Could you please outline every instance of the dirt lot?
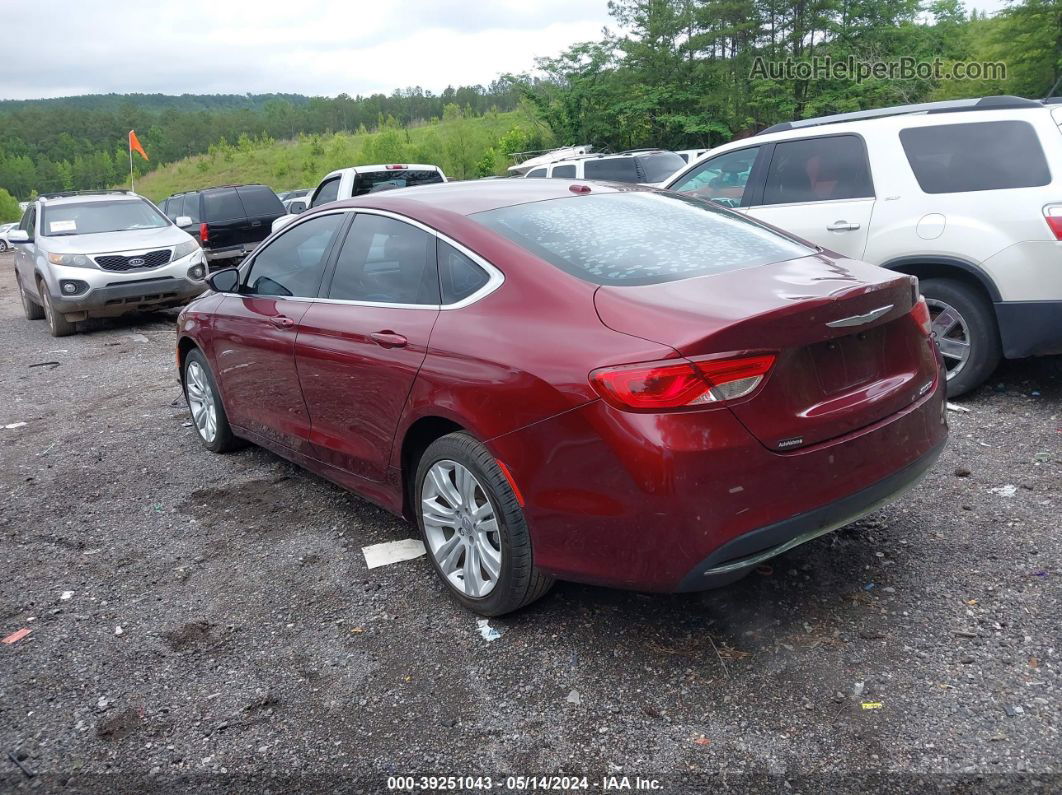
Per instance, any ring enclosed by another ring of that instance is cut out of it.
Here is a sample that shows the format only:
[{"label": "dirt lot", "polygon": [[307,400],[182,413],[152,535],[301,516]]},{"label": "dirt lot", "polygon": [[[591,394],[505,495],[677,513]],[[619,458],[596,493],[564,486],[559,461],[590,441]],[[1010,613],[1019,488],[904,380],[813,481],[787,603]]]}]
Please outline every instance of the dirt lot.
[{"label": "dirt lot", "polygon": [[777,559],[771,567],[723,590],[685,596],[652,596],[563,584],[521,614],[490,622],[503,636],[484,640],[475,617],[449,601],[424,558],[367,571],[360,547],[414,535],[407,524],[258,448],[218,457],[200,449],[173,375],[173,312],[91,324],[90,333],[53,340],[42,322],[23,319],[7,254],[0,262],[0,524],[0,637],[24,627],[33,633],[0,649],[0,788],[149,788],[192,775],[201,784],[233,789],[242,775],[274,775],[294,786],[343,778],[354,791],[386,792],[388,774],[491,775],[497,790],[507,775],[586,774],[593,791],[610,775],[655,777],[671,792],[689,775],[784,775],[801,790],[835,788],[837,773],[886,774],[877,784],[898,787],[904,773],[953,784],[981,774],[979,786],[1059,786],[1062,769],[1062,629],[1062,360],[1007,363],[981,392],[962,401],[969,413],[949,412],[952,441],[931,475],[903,502]]}]

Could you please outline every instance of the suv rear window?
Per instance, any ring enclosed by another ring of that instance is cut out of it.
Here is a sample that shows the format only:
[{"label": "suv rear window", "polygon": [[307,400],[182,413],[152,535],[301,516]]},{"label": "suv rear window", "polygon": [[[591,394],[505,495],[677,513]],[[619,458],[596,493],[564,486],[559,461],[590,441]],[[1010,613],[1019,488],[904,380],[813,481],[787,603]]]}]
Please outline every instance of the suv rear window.
[{"label": "suv rear window", "polygon": [[909,163],[922,190],[931,194],[1042,186],[1051,183],[1051,174],[1035,130],[1028,122],[1008,120],[908,128],[900,131],[899,136]]},{"label": "suv rear window", "polygon": [[440,183],[444,181],[440,172],[436,170],[389,169],[389,170],[358,172],[354,181],[353,192],[354,196],[362,195],[385,186],[397,188]]},{"label": "suv rear window", "polygon": [[246,214],[242,203],[235,189],[226,189],[203,192],[203,212],[204,220],[208,222],[216,222],[244,218]]},{"label": "suv rear window", "polygon": [[685,196],[657,192],[639,191],[555,199],[506,207],[476,214],[469,217],[563,270],[588,282],[604,285],[636,285],[653,284],[731,271],[814,254],[813,250],[712,203]]},{"label": "suv rear window", "polygon": [[236,188],[248,217],[278,217],[285,214],[283,206],[276,194],[266,186],[258,185],[251,185]]},{"label": "suv rear window", "polygon": [[641,181],[633,156],[609,158],[586,160],[584,166],[584,176],[589,179],[635,183]]}]

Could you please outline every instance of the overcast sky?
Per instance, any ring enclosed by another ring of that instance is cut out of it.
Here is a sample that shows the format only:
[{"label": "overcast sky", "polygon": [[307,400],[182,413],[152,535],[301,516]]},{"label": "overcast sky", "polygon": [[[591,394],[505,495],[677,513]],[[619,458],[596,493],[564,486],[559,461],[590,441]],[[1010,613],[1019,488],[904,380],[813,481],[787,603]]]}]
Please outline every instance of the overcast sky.
[{"label": "overcast sky", "polygon": [[[92,93],[300,93],[309,95],[366,94],[419,85],[437,93],[447,86],[486,84],[503,73],[531,71],[536,56],[554,55],[575,42],[596,39],[609,20],[606,0],[257,0],[139,0],[40,0],[27,6],[14,0],[0,0],[8,18],[20,20],[16,26],[4,28],[0,56],[0,98],[37,98]],[[967,0],[967,7],[996,12],[1005,0]],[[27,19],[16,7],[47,23],[47,28],[23,27]]]}]

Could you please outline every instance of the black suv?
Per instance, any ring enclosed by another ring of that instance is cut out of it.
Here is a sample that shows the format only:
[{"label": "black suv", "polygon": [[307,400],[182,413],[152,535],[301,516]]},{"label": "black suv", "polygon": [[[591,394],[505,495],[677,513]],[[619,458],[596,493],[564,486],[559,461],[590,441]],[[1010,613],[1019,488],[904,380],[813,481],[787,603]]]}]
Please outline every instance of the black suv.
[{"label": "black suv", "polygon": [[270,234],[272,221],[285,214],[285,209],[277,196],[268,186],[258,184],[215,187],[172,195],[159,205],[167,216],[199,241],[204,251],[208,265],[215,268],[234,265]]}]

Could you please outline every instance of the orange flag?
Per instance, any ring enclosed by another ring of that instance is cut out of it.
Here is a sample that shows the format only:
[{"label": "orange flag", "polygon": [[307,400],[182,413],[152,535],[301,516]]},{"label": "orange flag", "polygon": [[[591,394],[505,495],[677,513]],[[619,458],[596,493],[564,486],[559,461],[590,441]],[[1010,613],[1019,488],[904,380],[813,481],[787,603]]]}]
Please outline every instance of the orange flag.
[{"label": "orange flag", "polygon": [[135,151],[141,155],[145,160],[149,160],[149,159],[146,153],[133,130],[129,130],[129,146],[130,152]]}]

